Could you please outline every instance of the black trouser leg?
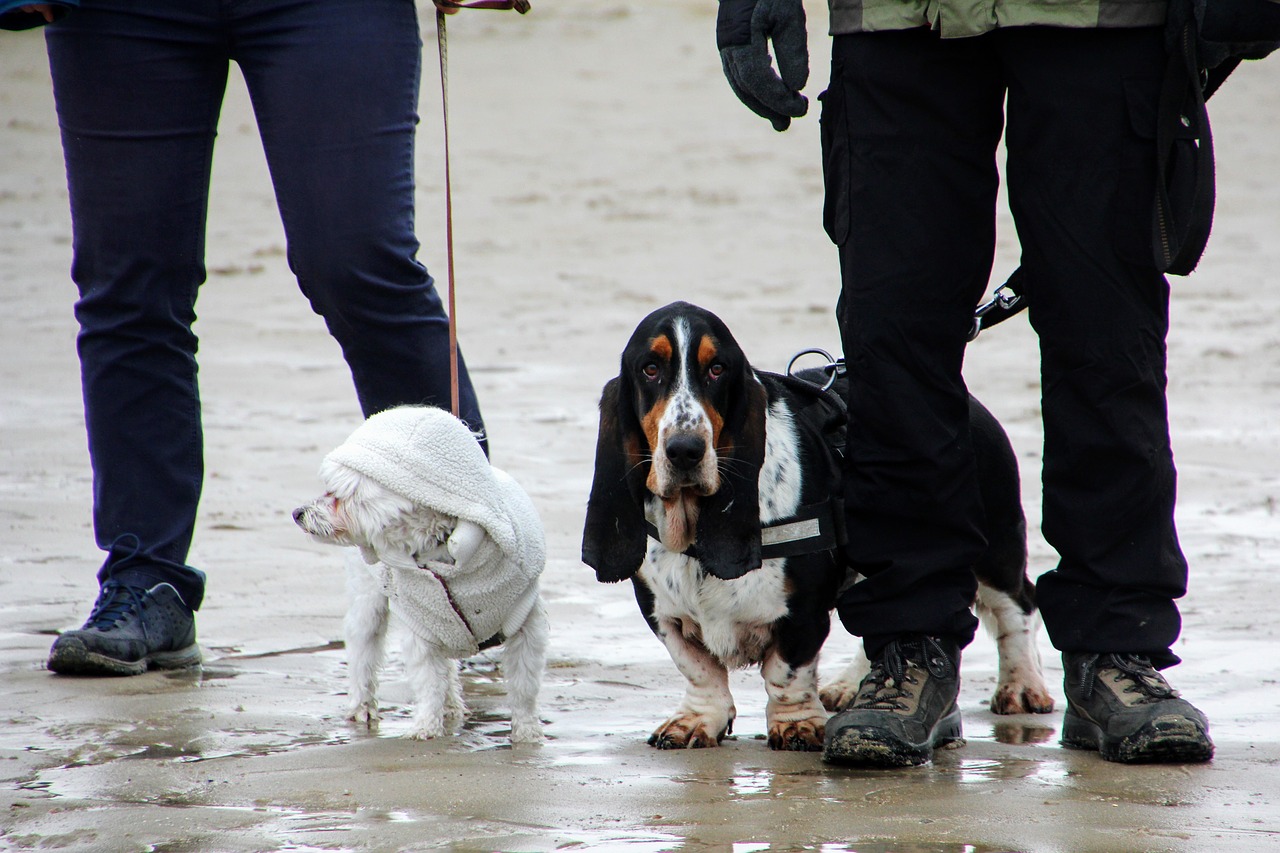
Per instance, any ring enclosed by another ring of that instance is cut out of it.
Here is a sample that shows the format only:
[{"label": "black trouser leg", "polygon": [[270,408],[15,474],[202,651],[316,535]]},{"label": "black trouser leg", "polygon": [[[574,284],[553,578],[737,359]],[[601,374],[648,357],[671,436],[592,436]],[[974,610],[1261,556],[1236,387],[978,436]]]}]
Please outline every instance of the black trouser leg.
[{"label": "black trouser leg", "polygon": [[1178,543],[1173,517],[1176,481],[1167,420],[1165,339],[1168,331],[1168,284],[1153,266],[1149,233],[1155,171],[1152,129],[1164,58],[1161,29],[1057,30],[1036,28],[1000,33],[1000,53],[1010,69],[1007,134],[1009,195],[1022,247],[1030,318],[1041,340],[1042,404],[1045,431],[1043,533],[1061,557],[1058,566],[1038,579],[1038,600],[1052,641],[1063,651],[1124,651],[1148,653],[1158,665],[1177,662],[1169,649],[1181,629],[1175,600],[1186,592],[1187,566]]},{"label": "black trouser leg", "polygon": [[848,630],[865,638],[869,655],[894,636],[913,632],[953,638],[962,646],[971,640],[977,623],[970,609],[977,587],[970,568],[985,546],[962,365],[972,309],[986,288],[994,249],[994,213],[998,180],[994,153],[1002,131],[1003,86],[994,57],[982,40],[943,41],[925,31],[838,36],[834,43],[831,85],[824,97],[822,121],[827,188],[827,229],[839,247],[843,287],[839,323],[850,374],[848,405],[850,417],[845,494],[851,564],[866,579],[842,592],[837,611]]}]

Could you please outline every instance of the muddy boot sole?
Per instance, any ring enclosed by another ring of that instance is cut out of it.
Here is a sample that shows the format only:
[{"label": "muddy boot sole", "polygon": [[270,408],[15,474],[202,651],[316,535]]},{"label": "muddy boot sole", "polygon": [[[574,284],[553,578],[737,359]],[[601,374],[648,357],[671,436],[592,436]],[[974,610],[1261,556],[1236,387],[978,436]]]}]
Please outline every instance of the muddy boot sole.
[{"label": "muddy boot sole", "polygon": [[92,651],[78,637],[64,637],[54,644],[47,663],[47,669],[60,674],[109,676],[131,676],[143,674],[150,668],[165,669],[178,669],[201,664],[201,655],[198,645],[194,644],[179,650],[153,653],[137,661],[122,660]]},{"label": "muddy boot sole", "polygon": [[1122,737],[1108,737],[1099,726],[1068,711],[1064,717],[1062,744],[1068,748],[1096,751],[1106,760],[1121,763],[1201,763],[1209,761],[1213,757],[1214,747],[1207,734],[1196,722],[1178,713],[1156,717],[1132,734]]},{"label": "muddy boot sole", "polygon": [[873,725],[854,725],[846,727],[831,735],[823,751],[823,761],[830,764],[885,768],[917,766],[932,760],[935,749],[963,746],[961,713],[958,708],[941,719],[923,742],[915,743],[895,735],[885,727]]}]

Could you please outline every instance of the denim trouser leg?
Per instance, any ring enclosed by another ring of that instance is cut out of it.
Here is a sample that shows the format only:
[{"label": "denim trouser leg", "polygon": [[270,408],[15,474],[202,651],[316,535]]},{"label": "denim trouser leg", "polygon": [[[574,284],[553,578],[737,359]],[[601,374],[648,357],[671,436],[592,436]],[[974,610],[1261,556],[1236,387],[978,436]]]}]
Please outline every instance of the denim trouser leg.
[{"label": "denim trouser leg", "polygon": [[73,274],[80,296],[75,309],[89,450],[94,472],[94,525],[98,545],[111,551],[99,575],[138,584],[173,583],[189,604],[198,607],[203,594],[204,575],[185,564],[203,479],[202,435],[197,377],[194,301],[204,276],[204,228],[213,139],[228,68],[215,40],[190,29],[184,37],[153,17],[108,11],[104,5],[87,7],[46,31],[67,171],[73,227]]},{"label": "denim trouser leg", "polygon": [[[412,170],[420,48],[415,10],[411,0],[258,3],[231,9],[211,0],[177,4],[146,0],[101,0],[47,29],[48,47],[66,158],[74,236],[73,278],[80,292],[76,311],[89,448],[94,471],[94,519],[97,542],[110,553],[99,575],[138,583],[171,582],[194,607],[203,598],[204,574],[186,564],[203,480],[202,437],[196,361],[195,298],[204,277],[204,239],[210,164],[229,60],[240,61],[249,82],[288,236],[290,261],[305,292],[342,346],[365,414],[402,403],[449,404],[447,321],[430,277],[415,258]],[[464,367],[461,414],[476,428],[483,427]]]},{"label": "denim trouser leg", "polygon": [[[414,147],[422,47],[414,3],[403,0],[333,0],[284,8],[277,15],[260,14],[236,24],[239,36],[232,56],[242,67],[258,121],[287,237],[289,264],[316,312],[322,315],[350,365],[361,407],[366,415],[407,402],[450,408],[448,320],[433,281],[416,257],[419,245],[414,228]],[[463,364],[460,370],[460,416],[476,430],[484,428],[477,401]]]}]

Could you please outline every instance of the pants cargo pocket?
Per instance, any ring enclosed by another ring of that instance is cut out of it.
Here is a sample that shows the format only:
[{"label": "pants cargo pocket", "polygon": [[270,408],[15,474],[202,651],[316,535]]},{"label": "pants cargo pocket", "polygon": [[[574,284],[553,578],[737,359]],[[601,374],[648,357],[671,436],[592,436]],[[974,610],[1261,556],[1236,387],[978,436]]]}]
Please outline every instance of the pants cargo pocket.
[{"label": "pants cargo pocket", "polygon": [[834,244],[842,247],[848,239],[850,230],[850,171],[849,167],[850,145],[847,109],[843,86],[833,73],[833,81],[830,87],[818,96],[821,105],[820,116],[820,129],[824,184],[823,222],[825,231]]}]

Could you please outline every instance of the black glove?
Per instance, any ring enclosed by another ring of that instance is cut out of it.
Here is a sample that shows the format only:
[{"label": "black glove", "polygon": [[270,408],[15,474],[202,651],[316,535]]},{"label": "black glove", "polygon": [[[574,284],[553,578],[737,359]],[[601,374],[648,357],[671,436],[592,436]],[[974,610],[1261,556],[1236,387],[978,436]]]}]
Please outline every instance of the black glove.
[{"label": "black glove", "polygon": [[[0,0],[0,30],[23,30],[42,26],[50,22],[41,11],[26,11],[20,7],[37,4],[37,0]],[[50,6],[49,11],[54,21],[60,20],[72,9],[79,6],[80,0],[39,0],[40,4]]]},{"label": "black glove", "polygon": [[[717,42],[725,75],[734,93],[752,111],[771,121],[775,130],[786,131],[792,118],[806,115],[809,101],[799,92],[807,82],[809,62],[803,0],[720,0],[717,24]],[[772,67],[767,43],[772,40],[778,71]]]}]

